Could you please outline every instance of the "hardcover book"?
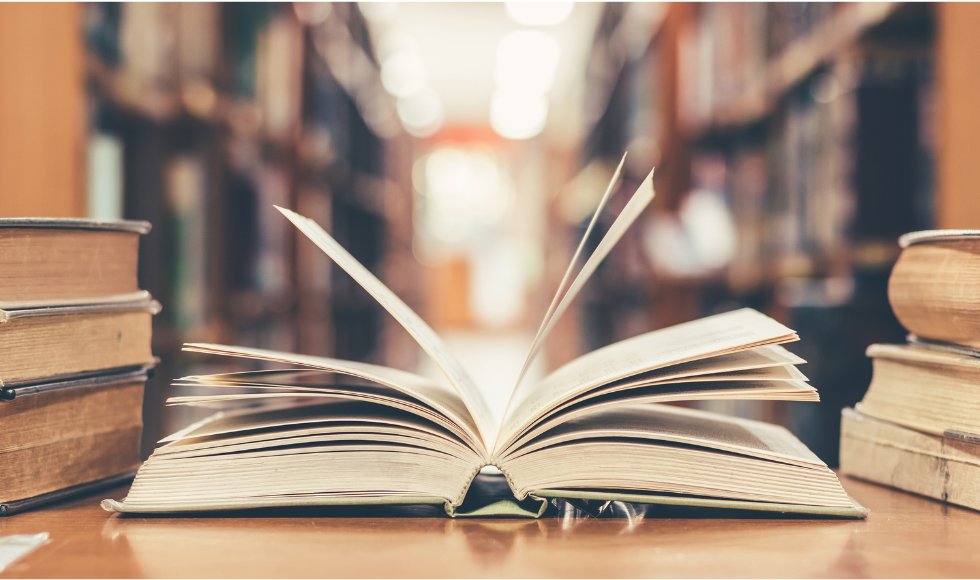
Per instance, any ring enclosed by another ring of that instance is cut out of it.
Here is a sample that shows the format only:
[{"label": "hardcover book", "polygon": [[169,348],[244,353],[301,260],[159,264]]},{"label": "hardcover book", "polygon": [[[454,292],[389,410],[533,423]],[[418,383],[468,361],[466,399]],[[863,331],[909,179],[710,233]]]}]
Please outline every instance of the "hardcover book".
[{"label": "hardcover book", "polygon": [[137,281],[137,269],[139,237],[151,231],[149,222],[123,220],[107,221],[67,218],[2,218],[0,222],[0,269],[4,274],[0,279],[0,306],[3,310],[48,306],[129,301],[147,297],[146,293],[140,291]]},{"label": "hardcover book", "polygon": [[951,430],[939,435],[920,431],[887,421],[879,420],[846,407],[842,412],[840,459],[842,472],[848,475],[980,511],[980,438]]},{"label": "hardcover book", "polygon": [[[280,211],[393,315],[443,371],[446,382],[437,382],[405,371],[364,363],[230,346],[190,343],[186,351],[270,361],[290,368],[183,378],[178,383],[201,387],[201,394],[172,398],[170,404],[212,406],[235,402],[260,403],[264,406],[220,412],[167,438],[143,465],[124,501],[104,500],[105,509],[128,513],[165,513],[284,506],[437,503],[450,515],[543,515],[550,498],[596,499],[710,506],[863,518],[867,512],[849,498],[833,472],[786,429],[768,424],[665,405],[674,401],[717,399],[767,399],[815,401],[819,396],[795,365],[804,362],[779,345],[797,339],[796,332],[751,309],[743,309],[644,334],[586,354],[537,381],[525,380],[525,371],[557,321],[608,252],[654,197],[651,171],[575,276],[575,265],[619,174],[617,170],[542,322],[501,421],[495,421],[484,394],[439,336],[415,313],[313,221],[281,207]],[[481,473],[500,472],[513,496],[488,503],[473,500],[467,493]]]},{"label": "hardcover book", "polygon": [[973,348],[980,348],[980,283],[980,230],[930,230],[905,234],[898,241],[903,250],[889,277],[888,298],[898,320],[908,331],[920,338],[963,345]]},{"label": "hardcover book", "polygon": [[867,348],[867,355],[873,359],[873,374],[871,383],[862,401],[856,404],[856,409],[863,415],[894,423],[926,433],[940,436],[949,431],[980,434],[980,393],[977,388],[980,371],[980,358],[939,349],[919,343],[915,345],[872,344]]},{"label": "hardcover book", "polygon": [[149,363],[134,370],[102,374],[81,379],[57,380],[16,387],[6,386],[0,389],[0,483],[0,516],[10,514],[130,478],[140,464],[140,446],[142,430],[142,400],[147,373],[154,363]]},{"label": "hardcover book", "polygon": [[160,311],[160,304],[144,293],[132,300],[81,305],[26,308],[0,311],[0,386],[9,386],[86,376],[110,370],[138,367],[154,361],[151,350],[152,316]]}]

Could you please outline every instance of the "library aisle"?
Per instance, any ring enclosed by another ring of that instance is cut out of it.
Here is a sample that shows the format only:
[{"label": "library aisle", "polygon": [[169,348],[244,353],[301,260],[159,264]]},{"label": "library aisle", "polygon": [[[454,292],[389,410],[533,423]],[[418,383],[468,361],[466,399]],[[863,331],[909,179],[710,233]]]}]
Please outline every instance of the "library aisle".
[{"label": "library aisle", "polygon": [[[588,352],[643,333],[742,308],[753,308],[797,332],[800,340],[784,346],[808,363],[801,368],[821,400],[698,400],[680,405],[783,425],[831,469],[839,465],[841,410],[862,400],[873,374],[868,345],[905,343],[907,334],[889,305],[888,282],[905,232],[937,228],[980,229],[980,107],[980,4],[877,2],[832,3],[610,2],[399,3],[395,2],[123,3],[0,3],[0,216],[146,220],[153,228],[139,241],[138,285],[163,306],[152,322],[152,353],[159,359],[143,395],[142,460],[167,436],[212,415],[213,406],[167,405],[169,397],[200,394],[178,378],[276,368],[256,360],[223,358],[182,351],[186,343],[217,343],[378,364],[445,380],[406,329],[275,209],[285,207],[316,221],[435,330],[470,370],[500,420],[528,349],[578,248],[589,256],[652,168],[656,195],[593,273],[544,344],[526,380],[535,380]],[[0,534],[50,532],[50,542],[0,576],[633,576],[980,576],[980,514],[843,477],[843,486],[872,512],[868,521],[769,519],[724,512],[675,513],[665,508],[633,508],[621,518],[572,517],[574,510],[537,521],[448,519],[426,508],[378,511],[365,518],[341,510],[275,511],[210,518],[109,517],[92,497],[0,519]],[[260,407],[263,395],[241,388],[240,408]],[[608,185],[608,203],[590,223]]]}]

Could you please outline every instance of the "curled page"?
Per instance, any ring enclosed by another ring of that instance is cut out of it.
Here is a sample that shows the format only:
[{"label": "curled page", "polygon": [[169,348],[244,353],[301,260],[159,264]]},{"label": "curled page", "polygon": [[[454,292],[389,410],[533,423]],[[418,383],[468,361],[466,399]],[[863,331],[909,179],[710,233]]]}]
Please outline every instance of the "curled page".
[{"label": "curled page", "polygon": [[442,340],[417,314],[315,222],[290,210],[275,206],[282,213],[335,262],[349,274],[389,312],[415,339],[445,375],[460,396],[477,425],[482,441],[487,449],[491,448],[495,439],[496,428],[492,413],[481,391],[457,359],[448,349]]},{"label": "curled page", "polygon": [[[655,195],[652,182],[653,170],[651,170],[598,245],[557,305],[553,303],[532,346],[507,408],[504,422],[513,411],[512,407],[515,400],[520,398],[520,394],[531,387],[522,386],[521,380],[526,369],[539,351],[541,346],[567,308],[593,273],[630,226],[642,213]],[[618,169],[586,233],[587,238],[595,221],[605,202],[619,173]],[[579,246],[579,252],[584,245],[585,238]],[[573,264],[580,253],[577,251]],[[572,267],[566,273],[566,280]],[[559,298],[556,294],[555,301]],[[566,284],[564,279],[562,285]]]},{"label": "curled page", "polygon": [[653,331],[612,344],[584,355],[555,370],[542,380],[515,392],[510,410],[503,420],[497,442],[499,448],[511,444],[520,432],[527,429],[550,409],[593,389],[627,378],[668,366],[768,345],[797,340],[795,332],[772,319],[749,308],[715,315],[671,327]]},{"label": "curled page", "polygon": [[[185,344],[183,350],[187,352],[237,357],[277,362],[356,377],[394,390],[421,402],[459,427],[461,438],[471,444],[475,451],[481,451],[479,429],[460,397],[452,388],[408,372],[378,365],[330,358],[279,352],[264,349],[197,343]],[[217,375],[193,376],[179,379],[173,384],[209,386],[225,384],[229,386],[250,386],[246,378],[278,375],[284,376],[288,371],[252,371],[252,372]],[[361,393],[371,393],[371,388],[360,386]]]},{"label": "curled page", "polygon": [[602,198],[574,254],[533,341],[526,359],[514,387],[519,386],[536,354],[539,349],[539,345],[544,339],[546,329],[550,329],[549,324],[553,318],[557,307],[571,277],[573,271],[588,239],[618,180],[627,155],[625,153],[612,177]]}]

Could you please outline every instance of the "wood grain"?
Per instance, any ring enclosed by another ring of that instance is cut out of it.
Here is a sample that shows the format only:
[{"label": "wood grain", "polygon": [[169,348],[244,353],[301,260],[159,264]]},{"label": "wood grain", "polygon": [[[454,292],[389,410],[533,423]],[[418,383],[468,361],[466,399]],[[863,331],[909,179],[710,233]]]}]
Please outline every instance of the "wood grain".
[{"label": "wood grain", "polygon": [[980,577],[980,513],[846,478],[842,481],[851,495],[872,511],[867,521],[750,518],[734,518],[732,514],[679,512],[658,508],[645,518],[631,522],[625,519],[450,520],[424,508],[406,508],[358,518],[342,510],[273,511],[247,517],[132,518],[106,514],[97,506],[100,497],[123,498],[125,489],[0,520],[0,534],[50,532],[51,542],[9,567],[0,577],[432,577],[516,576],[613,577],[956,577]]}]

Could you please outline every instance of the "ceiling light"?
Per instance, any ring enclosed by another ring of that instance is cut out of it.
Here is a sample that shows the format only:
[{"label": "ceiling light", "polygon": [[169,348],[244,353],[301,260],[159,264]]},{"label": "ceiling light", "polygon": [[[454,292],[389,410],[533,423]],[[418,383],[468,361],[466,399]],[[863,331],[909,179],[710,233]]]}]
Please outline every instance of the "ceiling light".
[{"label": "ceiling light", "polygon": [[393,21],[398,11],[398,2],[359,2],[358,7],[365,19],[371,23],[377,25],[383,25]]},{"label": "ceiling light", "polygon": [[437,94],[430,87],[425,87],[408,97],[399,99],[397,103],[398,114],[407,132],[416,137],[427,137],[435,133],[441,127],[443,119],[443,110],[441,102]]},{"label": "ceiling light", "polygon": [[548,106],[547,100],[543,94],[531,93],[498,89],[492,97],[490,111],[490,118],[492,129],[502,136],[511,139],[527,139],[535,136],[543,130],[547,118]]},{"label": "ceiling light", "polygon": [[498,87],[506,89],[530,93],[546,93],[552,86],[561,52],[558,41],[551,34],[534,30],[520,30],[508,33],[500,41],[497,48],[495,77]]},{"label": "ceiling light", "polygon": [[412,53],[402,52],[388,57],[383,63],[381,73],[382,84],[388,92],[400,98],[406,98],[421,90],[425,85],[427,74],[426,68],[420,57]]},{"label": "ceiling light", "polygon": [[526,26],[550,26],[558,24],[567,19],[574,7],[574,2],[506,2],[505,7],[507,14],[516,23]]},{"label": "ceiling light", "polygon": [[402,53],[419,54],[419,47],[413,36],[403,31],[395,29],[389,29],[381,34],[376,47],[376,53],[379,62],[383,62],[395,54]]}]

